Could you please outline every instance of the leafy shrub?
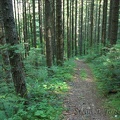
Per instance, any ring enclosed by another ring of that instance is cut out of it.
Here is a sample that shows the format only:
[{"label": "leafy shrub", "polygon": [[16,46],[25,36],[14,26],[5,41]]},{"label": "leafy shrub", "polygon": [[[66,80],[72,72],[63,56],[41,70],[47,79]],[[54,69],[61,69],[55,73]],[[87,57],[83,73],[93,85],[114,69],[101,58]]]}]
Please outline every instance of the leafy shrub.
[{"label": "leafy shrub", "polygon": [[84,57],[84,58],[86,62],[90,62],[99,56],[99,54],[98,54],[92,53],[94,54],[89,54],[85,56]]},{"label": "leafy shrub", "polygon": [[[62,118],[61,114],[64,108],[63,109],[62,102],[62,97],[67,89],[68,91],[68,86],[66,82],[72,78],[71,72],[73,72],[74,64],[73,60],[66,61],[62,67],[54,66],[50,69],[53,71],[53,74],[48,76],[48,70],[45,66],[44,56],[38,55],[40,56],[37,55],[39,50],[37,49],[31,49],[30,53],[29,51],[29,56],[24,60],[24,64],[26,76],[26,80],[28,92],[28,98],[27,100],[15,95],[14,88],[15,87],[8,88],[5,82],[0,84],[0,88],[1,93],[0,100],[0,119],[5,120],[61,120]],[[36,65],[35,63],[37,63],[37,67]]]},{"label": "leafy shrub", "polygon": [[27,58],[25,60],[25,64],[29,63],[27,64],[29,65],[33,65],[34,67],[37,66],[45,66],[46,64],[45,56],[43,54],[39,54],[37,53],[41,53],[41,49],[39,48],[31,48],[29,52],[29,56],[27,56]]},{"label": "leafy shrub", "polygon": [[93,59],[93,63],[95,67],[95,71],[97,71],[97,74],[96,75],[99,80],[98,81],[100,85],[103,88],[101,88],[105,93],[109,93],[111,91],[118,91],[119,93],[120,89],[120,61],[119,63],[120,59],[120,45],[115,45],[117,46],[112,47],[107,54],[97,58],[94,61]]},{"label": "leafy shrub", "polygon": [[106,104],[107,107],[112,111],[117,111],[117,113],[114,113],[111,115],[116,116],[118,117],[114,118],[116,117],[112,117],[115,119],[113,120],[118,119],[120,118],[120,44],[117,44],[111,48],[108,49],[109,52],[104,55],[93,60],[92,61],[93,72],[94,72],[96,78],[97,78],[96,82],[100,91],[104,96],[108,97]]}]

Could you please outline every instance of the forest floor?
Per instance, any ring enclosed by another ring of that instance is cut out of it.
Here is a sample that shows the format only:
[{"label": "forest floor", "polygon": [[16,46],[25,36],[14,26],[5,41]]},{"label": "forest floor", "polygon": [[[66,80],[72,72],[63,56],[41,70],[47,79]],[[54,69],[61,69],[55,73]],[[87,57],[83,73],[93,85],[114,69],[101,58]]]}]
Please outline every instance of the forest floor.
[{"label": "forest floor", "polygon": [[67,94],[65,99],[64,100],[64,106],[66,109],[63,114],[64,114],[64,120],[110,120],[107,114],[106,115],[107,110],[104,109],[103,104],[105,99],[100,96],[96,87],[96,86],[92,72],[87,64],[82,60],[76,60],[76,65],[74,77],[72,81],[70,82],[69,83],[70,88]]}]

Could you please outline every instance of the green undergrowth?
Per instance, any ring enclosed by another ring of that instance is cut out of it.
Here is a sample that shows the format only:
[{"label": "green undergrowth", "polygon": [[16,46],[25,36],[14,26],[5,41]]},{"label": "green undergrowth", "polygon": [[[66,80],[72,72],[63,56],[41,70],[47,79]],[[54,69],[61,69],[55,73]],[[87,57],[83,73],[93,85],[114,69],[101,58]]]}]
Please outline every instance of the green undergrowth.
[{"label": "green undergrowth", "polygon": [[[42,63],[42,61],[44,58],[44,56],[39,56],[42,58],[35,58],[34,54],[36,53],[33,49],[28,57],[26,58],[24,62],[25,66],[26,80],[28,92],[28,99],[24,99],[17,96],[15,94],[13,85],[9,89],[6,84],[6,83],[2,81],[0,85],[0,94],[1,92],[0,99],[0,120],[61,120],[63,116],[62,115],[63,109],[64,111],[63,104],[63,99],[65,94],[68,90],[69,86],[68,87],[67,81],[69,81],[72,79],[72,75],[74,71],[74,67],[75,65],[73,60],[65,61],[63,66],[62,67],[54,66],[50,69],[49,70],[52,71],[52,75],[48,75],[48,69],[44,64],[44,60]],[[36,62],[38,66],[36,66],[35,62]]]},{"label": "green undergrowth", "polygon": [[85,69],[81,69],[83,70],[80,70],[80,77],[83,79],[81,80],[85,80],[87,77],[87,73]]},{"label": "green undergrowth", "polygon": [[[106,107],[108,111],[111,111],[109,115],[111,116],[111,119],[116,120],[120,120],[120,44],[118,44],[112,47],[113,48],[108,48],[106,54],[103,55],[98,57],[96,56],[98,55],[90,56],[90,60],[89,57],[89,55],[85,57],[86,62],[89,62],[92,69],[95,77],[96,79],[96,83],[98,87],[98,89],[101,95],[102,95],[107,99],[105,103],[105,107]],[[95,56],[97,57],[94,57]]]}]

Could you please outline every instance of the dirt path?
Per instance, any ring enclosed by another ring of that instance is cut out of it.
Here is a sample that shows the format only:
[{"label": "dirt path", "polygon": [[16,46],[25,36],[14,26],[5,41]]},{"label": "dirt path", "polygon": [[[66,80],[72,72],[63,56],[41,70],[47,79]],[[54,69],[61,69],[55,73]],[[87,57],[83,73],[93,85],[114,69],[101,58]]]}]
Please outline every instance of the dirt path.
[{"label": "dirt path", "polygon": [[102,104],[102,100],[98,94],[96,90],[95,83],[93,81],[93,77],[90,69],[87,64],[85,64],[82,60],[78,60],[74,62],[76,62],[77,66],[75,70],[74,80],[73,81],[69,83],[70,87],[70,89],[67,96],[66,97],[64,101],[64,105],[67,109],[63,114],[65,115],[64,120],[111,120],[109,119],[108,119],[105,112],[106,112],[103,108],[101,102]]}]

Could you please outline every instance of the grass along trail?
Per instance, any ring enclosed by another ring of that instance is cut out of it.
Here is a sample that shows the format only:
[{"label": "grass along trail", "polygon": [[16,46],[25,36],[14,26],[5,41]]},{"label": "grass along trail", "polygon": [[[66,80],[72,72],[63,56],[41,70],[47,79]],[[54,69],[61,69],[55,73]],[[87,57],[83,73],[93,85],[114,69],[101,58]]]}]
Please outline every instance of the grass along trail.
[{"label": "grass along trail", "polygon": [[70,88],[68,93],[64,101],[64,106],[66,109],[63,114],[64,114],[64,120],[110,120],[107,115],[107,110],[104,109],[102,105],[103,101],[103,100],[98,93],[96,89],[96,86],[94,82],[94,78],[90,69],[88,65],[81,60],[76,60],[76,65],[75,74],[73,79],[72,82],[69,83]]}]

